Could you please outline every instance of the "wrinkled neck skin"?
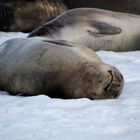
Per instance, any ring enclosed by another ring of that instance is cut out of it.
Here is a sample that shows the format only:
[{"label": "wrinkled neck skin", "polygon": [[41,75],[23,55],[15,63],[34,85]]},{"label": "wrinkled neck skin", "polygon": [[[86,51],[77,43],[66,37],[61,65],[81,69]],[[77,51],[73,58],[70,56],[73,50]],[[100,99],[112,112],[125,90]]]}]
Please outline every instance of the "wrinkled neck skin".
[{"label": "wrinkled neck skin", "polygon": [[[75,76],[73,76],[73,78],[70,83],[69,87],[73,87],[73,88],[68,90],[72,93],[69,94],[73,94],[73,97],[78,98],[83,98],[96,99],[99,97],[95,96],[94,98],[94,93],[95,95],[98,91],[99,93],[100,98],[99,96],[100,99],[101,97],[100,92],[101,92],[99,88],[98,90],[98,82],[100,78],[101,80],[100,76],[102,76],[101,67],[100,68],[101,64],[102,63],[96,62],[95,61],[94,66],[92,61],[92,63],[86,62],[83,67],[83,65],[82,65],[78,68],[75,74]],[[93,95],[90,94],[93,93]]]},{"label": "wrinkled neck skin", "polygon": [[[103,62],[96,61],[98,62],[92,62],[86,61],[81,63],[81,62],[77,64],[77,66],[70,69],[68,70],[67,68],[67,73],[65,72],[66,70],[58,69],[62,72],[60,72],[55,75],[53,73],[52,77],[48,77],[48,81],[50,81],[45,85],[48,85],[48,91],[47,95],[54,98],[55,96],[55,98],[59,97],[60,98],[66,99],[75,98],[73,99],[82,98],[88,98],[93,100],[96,99],[103,99],[114,98],[113,96],[104,93],[104,88],[107,87],[110,82],[112,77],[110,75],[108,72],[112,67],[102,63]],[[53,89],[51,89],[51,88],[53,84]],[[55,77],[55,80],[52,78]],[[49,74],[48,74],[49,76],[51,75]]]},{"label": "wrinkled neck skin", "polygon": [[55,95],[54,97],[61,97],[65,99],[72,98],[76,99],[77,98],[88,98],[92,100],[97,99],[113,99],[119,97],[122,92],[122,91],[124,84],[123,77],[119,71],[114,67],[110,65],[102,63],[103,62],[88,62],[90,61],[82,63],[77,64],[77,68],[76,66],[75,69],[67,71],[67,73],[63,72],[58,76],[57,81],[58,79],[56,86]]},{"label": "wrinkled neck skin", "polygon": [[[50,95],[48,96],[57,97],[55,98],[60,97],[64,99],[75,98],[73,99],[82,98],[90,98],[90,92],[88,96],[88,93],[92,86],[92,89],[94,84],[94,87],[96,87],[96,81],[97,81],[99,77],[97,77],[101,74],[100,71],[100,63],[99,62],[86,62],[82,63],[78,63],[77,66],[77,67],[67,70],[67,72],[64,71],[66,70],[63,70],[57,74],[55,75],[55,79],[56,80],[52,79],[54,76],[50,77],[50,81],[48,76],[48,80],[49,82],[47,83],[48,87],[48,95],[50,92]],[[95,68],[95,63],[97,63],[97,65]],[[52,87],[53,84],[53,89],[49,88]],[[95,90],[96,90],[96,88],[93,89]],[[90,78],[93,77],[95,78]],[[92,64],[94,63],[94,65]],[[48,75],[50,75],[49,73]]]}]

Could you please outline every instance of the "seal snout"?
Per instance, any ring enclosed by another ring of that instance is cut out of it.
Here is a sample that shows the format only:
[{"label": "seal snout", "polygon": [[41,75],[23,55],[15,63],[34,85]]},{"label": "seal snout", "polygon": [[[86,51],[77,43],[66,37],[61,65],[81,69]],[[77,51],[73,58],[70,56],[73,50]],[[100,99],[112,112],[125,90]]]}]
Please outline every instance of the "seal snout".
[{"label": "seal snout", "polygon": [[117,98],[121,93],[123,88],[124,82],[122,74],[116,69],[115,68],[111,70],[108,70],[109,75],[110,73],[111,78],[109,83],[104,89],[107,94],[107,96],[108,94],[110,98]]}]

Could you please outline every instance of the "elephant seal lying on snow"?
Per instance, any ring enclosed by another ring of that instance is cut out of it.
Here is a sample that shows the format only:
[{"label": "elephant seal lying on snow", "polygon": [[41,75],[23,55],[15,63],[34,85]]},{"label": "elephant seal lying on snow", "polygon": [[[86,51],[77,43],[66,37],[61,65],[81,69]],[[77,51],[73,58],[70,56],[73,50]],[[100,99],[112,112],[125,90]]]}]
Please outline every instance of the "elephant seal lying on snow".
[{"label": "elephant seal lying on snow", "polygon": [[13,95],[19,95],[17,94],[26,95],[32,95],[45,94],[53,98],[62,98],[66,99],[75,98],[83,98],[85,97],[91,99],[104,99],[117,98],[121,94],[124,82],[123,77],[119,71],[114,67],[110,65],[104,64],[101,60],[93,51],[86,47],[76,44],[65,41],[59,40],[47,40],[44,38],[18,38],[16,39],[12,39],[5,42],[0,46],[1,51],[0,52],[0,90],[5,90],[9,92]]},{"label": "elephant seal lying on snow", "polygon": [[63,13],[59,16],[53,20],[39,27],[29,34],[29,37],[37,36],[41,36],[49,38],[61,39],[78,43],[83,44],[96,51],[99,50],[123,51],[129,51],[140,50],[140,27],[139,29],[140,23],[140,16],[130,14],[115,12],[105,10],[90,8],[78,8],[80,9],[75,9],[67,11]]}]

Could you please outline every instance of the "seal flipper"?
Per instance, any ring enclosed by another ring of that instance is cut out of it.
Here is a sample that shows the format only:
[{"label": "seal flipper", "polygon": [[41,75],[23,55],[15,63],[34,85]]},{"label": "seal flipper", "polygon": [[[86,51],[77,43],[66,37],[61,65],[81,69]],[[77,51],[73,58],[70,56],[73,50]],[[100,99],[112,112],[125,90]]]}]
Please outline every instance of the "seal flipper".
[{"label": "seal flipper", "polygon": [[[97,36],[101,37],[99,36],[109,35],[113,35],[120,34],[122,31],[122,29],[116,26],[114,26],[104,22],[93,21],[89,21],[89,25],[91,28],[91,29],[87,29],[88,34],[93,35],[99,37]],[[92,30],[93,27],[95,29]],[[97,31],[95,31],[96,28]]]}]

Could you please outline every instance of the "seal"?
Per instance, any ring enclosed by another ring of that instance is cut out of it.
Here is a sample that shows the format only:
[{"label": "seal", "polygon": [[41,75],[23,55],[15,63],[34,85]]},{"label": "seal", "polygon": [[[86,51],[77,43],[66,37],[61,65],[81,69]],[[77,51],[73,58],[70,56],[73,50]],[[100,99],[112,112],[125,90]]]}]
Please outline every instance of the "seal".
[{"label": "seal", "polygon": [[108,99],[117,98],[121,94],[124,82],[122,74],[120,73],[118,69],[110,65],[103,63],[99,57],[90,49],[84,46],[76,44],[61,40],[47,40],[44,38],[18,38],[9,40],[0,45],[1,50],[0,55],[0,89],[7,91],[12,95],[24,95],[26,96],[43,94],[47,95],[53,98],[74,99],[78,98],[101,99]]},{"label": "seal", "polygon": [[122,13],[99,9],[89,8],[79,8],[77,9],[69,10],[63,13],[59,16],[53,20],[39,27],[29,34],[29,37],[37,36],[41,36],[49,38],[61,39],[78,43],[85,45],[95,51],[101,50],[116,51],[131,51],[140,50],[140,39],[139,41],[140,33],[139,25],[140,23],[140,16],[135,15],[131,14]]},{"label": "seal", "polygon": [[33,30],[42,24],[43,24],[48,21],[49,21],[54,18],[61,13],[67,9],[67,7],[59,0],[20,0],[2,0],[0,3],[0,30],[3,31],[16,31],[29,32]]},{"label": "seal", "polygon": [[136,14],[140,14],[140,1],[138,0],[120,0],[122,1],[116,0],[62,0],[65,5],[67,5],[68,8],[71,9],[85,7],[96,8],[94,7],[108,10],[111,10],[121,12],[131,13]]}]

